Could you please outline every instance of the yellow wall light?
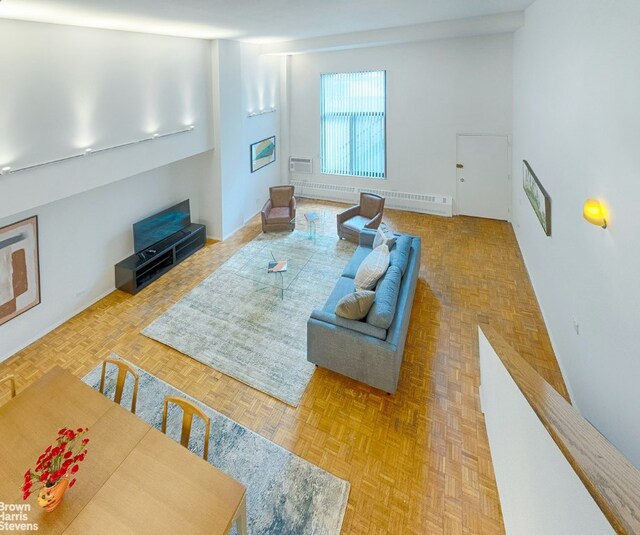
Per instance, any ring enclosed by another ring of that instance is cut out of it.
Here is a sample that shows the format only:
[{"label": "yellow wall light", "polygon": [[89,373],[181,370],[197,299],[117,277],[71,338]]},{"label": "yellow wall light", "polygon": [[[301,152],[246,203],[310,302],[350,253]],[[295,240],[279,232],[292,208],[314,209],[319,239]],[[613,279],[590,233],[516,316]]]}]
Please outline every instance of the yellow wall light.
[{"label": "yellow wall light", "polygon": [[604,205],[599,200],[593,199],[587,199],[584,204],[583,213],[584,218],[589,222],[604,229],[607,229],[607,223]]}]

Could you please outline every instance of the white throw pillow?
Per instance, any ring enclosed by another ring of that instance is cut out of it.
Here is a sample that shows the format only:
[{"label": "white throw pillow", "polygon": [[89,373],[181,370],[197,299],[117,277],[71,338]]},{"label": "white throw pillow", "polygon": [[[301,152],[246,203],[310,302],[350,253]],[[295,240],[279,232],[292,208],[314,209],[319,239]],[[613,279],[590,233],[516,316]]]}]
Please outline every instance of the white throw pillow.
[{"label": "white throw pillow", "polygon": [[335,313],[337,315],[348,319],[357,320],[363,319],[368,313],[375,299],[375,295],[374,291],[364,290],[359,291],[347,294],[340,299],[336,306]]},{"label": "white throw pillow", "polygon": [[389,265],[389,249],[387,245],[383,244],[374,249],[372,252],[367,255],[358,268],[354,281],[356,291],[361,290],[370,290],[374,288],[377,282],[385,273]]},{"label": "white throw pillow", "polygon": [[374,249],[382,244],[386,244],[391,251],[396,242],[396,237],[393,232],[388,226],[383,223],[381,223],[377,230],[376,235],[374,239],[373,246]]}]

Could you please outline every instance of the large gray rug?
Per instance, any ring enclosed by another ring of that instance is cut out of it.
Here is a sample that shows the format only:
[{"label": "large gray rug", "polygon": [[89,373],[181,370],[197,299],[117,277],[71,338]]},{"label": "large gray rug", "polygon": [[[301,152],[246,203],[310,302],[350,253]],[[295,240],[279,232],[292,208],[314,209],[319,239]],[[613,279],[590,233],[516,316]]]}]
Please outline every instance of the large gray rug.
[{"label": "large gray rug", "polygon": [[[306,360],[306,322],[313,309],[322,307],[355,249],[355,245],[330,236],[320,236],[314,241],[304,232],[262,234],[239,251],[215,272],[141,332],[147,336],[165,344],[286,403],[297,406],[314,371],[314,366]],[[272,259],[288,261],[288,269],[280,280],[280,274],[267,273],[267,263]],[[284,288],[284,299],[281,299],[281,283]]]},{"label": "large gray rug", "polygon": [[[152,375],[134,366],[139,371],[139,388],[136,415],[156,428],[161,430],[163,401],[166,395],[180,396],[196,403],[211,419],[209,462],[247,487],[248,531],[253,535],[264,534],[283,535],[292,534],[336,534],[340,532],[349,492],[349,483],[330,474],[233,421]],[[168,415],[167,434],[178,442],[180,438],[182,411],[171,404]],[[188,449],[202,457],[204,438],[203,427],[199,418],[195,418]],[[115,387],[116,366],[108,366],[105,394],[112,399]],[[99,389],[101,364],[84,377],[83,381],[95,389]],[[122,401],[123,407],[130,407],[133,382],[130,375],[125,385]],[[235,525],[230,533],[235,534]]]}]

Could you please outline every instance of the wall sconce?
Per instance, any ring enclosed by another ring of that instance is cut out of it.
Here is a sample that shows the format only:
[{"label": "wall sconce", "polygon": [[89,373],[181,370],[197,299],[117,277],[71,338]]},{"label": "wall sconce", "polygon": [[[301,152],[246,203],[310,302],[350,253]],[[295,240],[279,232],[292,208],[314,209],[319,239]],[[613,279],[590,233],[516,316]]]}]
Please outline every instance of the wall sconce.
[{"label": "wall sconce", "polygon": [[589,222],[604,229],[608,228],[607,227],[607,223],[605,215],[605,208],[603,204],[598,200],[594,199],[587,199],[584,204],[583,213],[584,218]]},{"label": "wall sconce", "polygon": [[195,126],[192,124],[182,129],[166,133],[156,133],[150,137],[145,138],[105,147],[93,149],[94,148],[85,148],[83,152],[78,154],[74,154],[43,162],[33,164],[17,168],[13,168],[9,166],[0,168],[0,175],[4,175],[37,168],[48,165],[81,157],[121,148],[127,146],[156,139],[185,133],[193,131]]},{"label": "wall sconce", "polygon": [[251,111],[247,113],[247,117],[252,118],[250,117],[255,117],[257,116],[276,112],[276,108],[275,107],[271,107],[267,109],[261,109],[258,111]]}]

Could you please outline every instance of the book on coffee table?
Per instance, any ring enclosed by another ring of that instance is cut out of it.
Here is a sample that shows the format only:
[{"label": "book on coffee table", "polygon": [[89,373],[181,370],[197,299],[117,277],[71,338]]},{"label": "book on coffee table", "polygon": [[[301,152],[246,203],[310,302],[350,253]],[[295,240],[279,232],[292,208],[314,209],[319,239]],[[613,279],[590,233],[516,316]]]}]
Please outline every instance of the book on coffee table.
[{"label": "book on coffee table", "polygon": [[305,213],[304,216],[308,223],[309,222],[314,222],[318,220],[319,218],[318,214],[314,212],[308,212],[310,213]]},{"label": "book on coffee table", "polygon": [[287,271],[287,262],[286,260],[282,260],[280,261],[270,261],[268,264],[268,273],[272,273],[283,272]]}]

